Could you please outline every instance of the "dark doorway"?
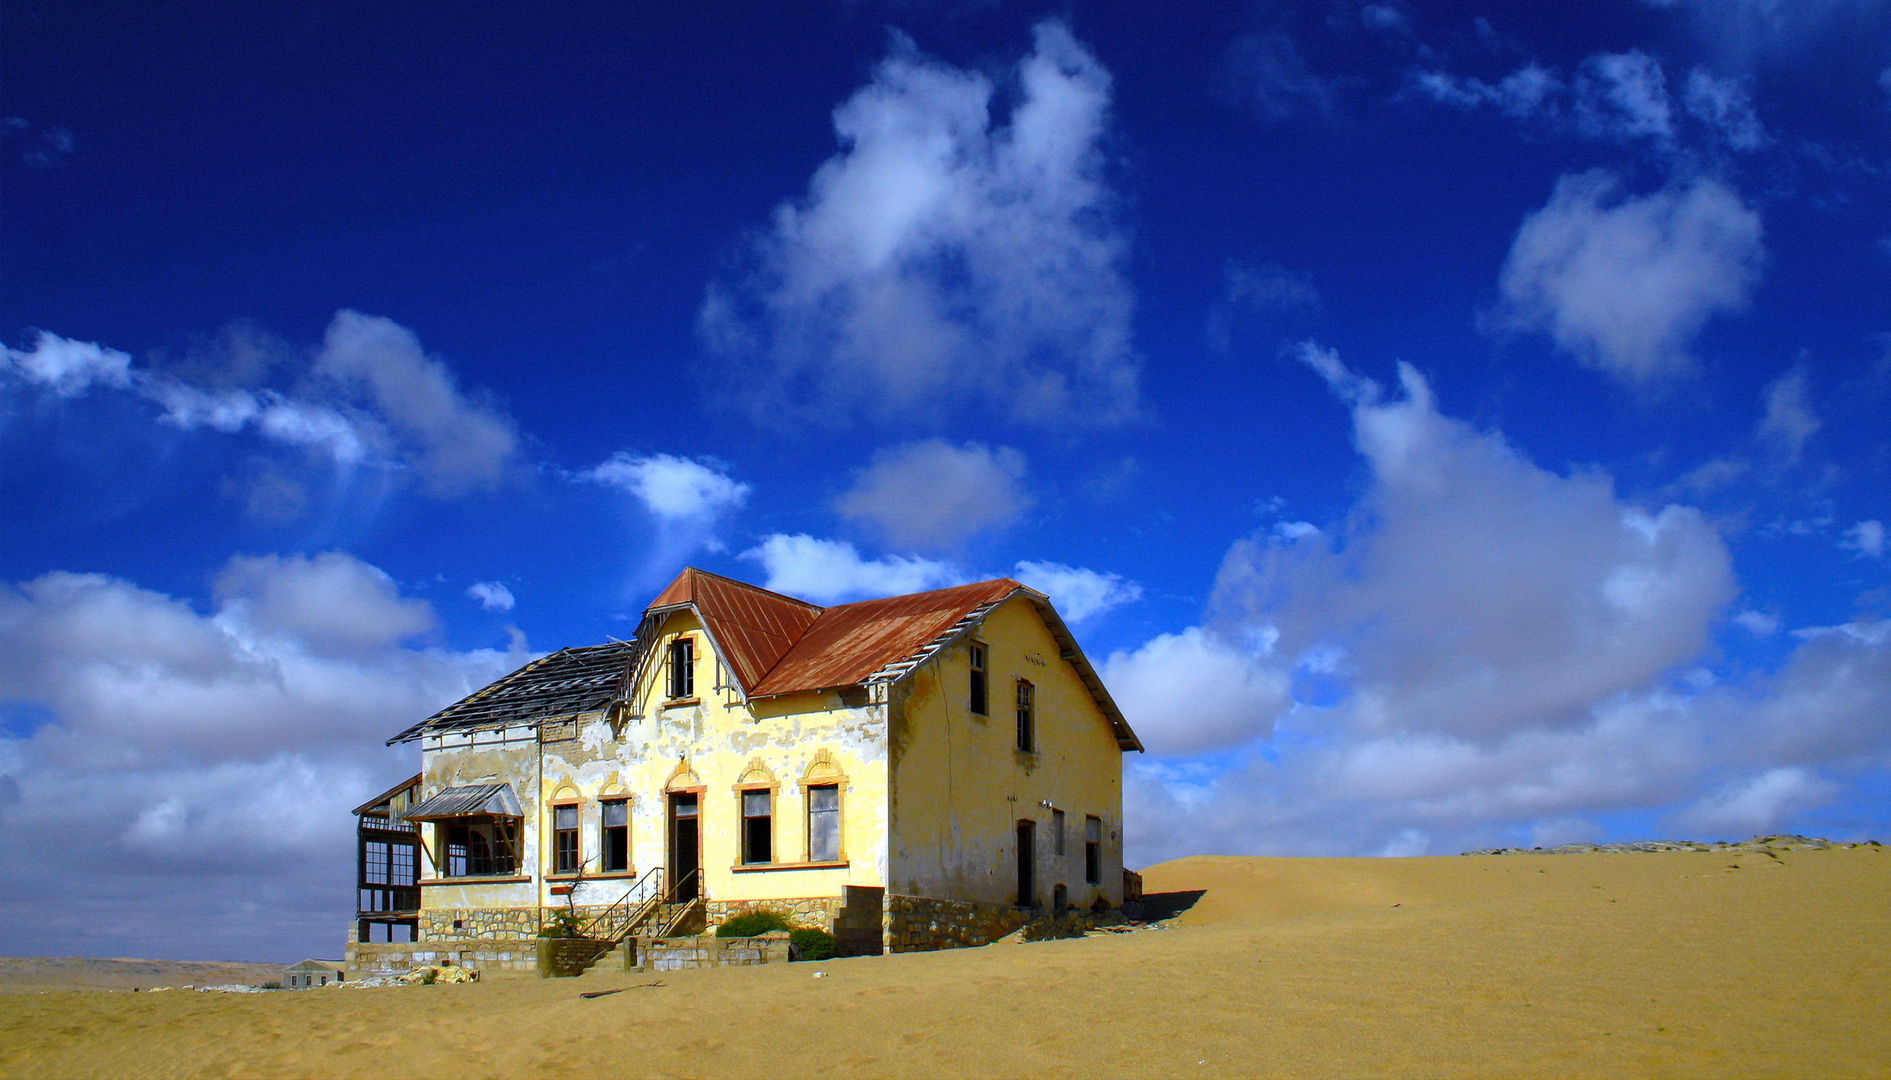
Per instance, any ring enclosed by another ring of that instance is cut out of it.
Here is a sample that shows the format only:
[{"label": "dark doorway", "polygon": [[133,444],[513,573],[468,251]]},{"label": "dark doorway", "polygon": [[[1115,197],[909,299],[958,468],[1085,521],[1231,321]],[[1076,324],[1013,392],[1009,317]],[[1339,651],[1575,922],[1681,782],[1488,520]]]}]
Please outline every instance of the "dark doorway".
[{"label": "dark doorway", "polygon": [[1018,889],[1016,905],[1026,907],[1035,906],[1035,825],[1033,821],[1020,819],[1016,826],[1017,850],[1017,881]]},{"label": "dark doorway", "polygon": [[696,899],[700,892],[700,879],[697,873],[700,861],[699,796],[695,793],[672,793],[669,797],[669,866],[671,902],[686,902]]}]

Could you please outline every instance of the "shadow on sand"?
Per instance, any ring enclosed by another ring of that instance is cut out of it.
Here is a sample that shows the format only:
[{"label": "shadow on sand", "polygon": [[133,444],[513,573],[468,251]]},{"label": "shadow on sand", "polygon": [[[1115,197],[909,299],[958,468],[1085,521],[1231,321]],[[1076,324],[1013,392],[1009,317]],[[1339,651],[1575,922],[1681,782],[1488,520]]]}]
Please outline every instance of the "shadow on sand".
[{"label": "shadow on sand", "polygon": [[1142,900],[1142,920],[1149,922],[1161,921],[1175,917],[1188,910],[1205,894],[1206,889],[1145,894]]}]

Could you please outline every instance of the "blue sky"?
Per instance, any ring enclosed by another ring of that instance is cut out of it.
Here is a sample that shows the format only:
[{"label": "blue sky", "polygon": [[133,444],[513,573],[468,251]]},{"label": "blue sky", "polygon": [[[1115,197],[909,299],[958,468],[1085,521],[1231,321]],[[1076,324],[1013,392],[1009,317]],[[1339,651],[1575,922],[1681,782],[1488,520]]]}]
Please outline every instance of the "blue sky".
[{"label": "blue sky", "polygon": [[5,825],[0,952],[292,959],[336,950],[349,902],[348,808],[415,767],[383,738],[537,653],[629,633],[644,602],[686,562],[826,603],[1010,574],[1053,594],[1150,748],[1127,764],[1130,862],[1193,854],[1445,854],[1490,845],[1794,830],[1854,840],[1883,834],[1891,785],[1891,440],[1891,5],[1878,0],[1622,0],[1573,6],[1385,3],[612,5],[6,4],[0,15],[0,819]]}]

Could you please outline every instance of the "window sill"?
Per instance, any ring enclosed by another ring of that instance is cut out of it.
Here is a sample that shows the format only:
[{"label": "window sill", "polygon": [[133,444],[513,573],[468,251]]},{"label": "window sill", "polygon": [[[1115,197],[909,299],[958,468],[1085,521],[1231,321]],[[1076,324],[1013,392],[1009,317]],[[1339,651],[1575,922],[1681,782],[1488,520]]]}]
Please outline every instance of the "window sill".
[{"label": "window sill", "polygon": [[530,876],[515,875],[513,876],[486,876],[446,877],[423,879],[420,883],[423,887],[441,885],[481,885],[527,883],[533,880]]},{"label": "window sill", "polygon": [[661,704],[660,708],[665,710],[673,708],[701,705],[701,698],[693,697],[675,698],[666,700]]},{"label": "window sill", "polygon": [[[582,880],[586,882],[630,878],[638,876],[634,870],[592,873],[584,875]],[[544,880],[556,882],[575,882],[579,880],[579,876],[574,873],[552,873],[545,876]]]},{"label": "window sill", "polygon": [[850,863],[847,859],[831,861],[751,864],[740,864],[731,867],[731,871],[738,873],[777,871],[843,869],[848,868]]}]

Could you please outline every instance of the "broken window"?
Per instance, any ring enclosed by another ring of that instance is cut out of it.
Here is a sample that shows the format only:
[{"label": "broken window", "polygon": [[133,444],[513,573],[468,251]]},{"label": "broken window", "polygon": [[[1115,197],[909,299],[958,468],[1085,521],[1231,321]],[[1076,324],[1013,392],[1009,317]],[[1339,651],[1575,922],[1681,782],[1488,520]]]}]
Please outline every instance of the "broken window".
[{"label": "broken window", "polygon": [[1086,819],[1085,858],[1085,867],[1086,881],[1093,886],[1102,882],[1102,821],[1097,817],[1089,815]]},{"label": "broken window", "polygon": [[628,802],[622,799],[603,801],[601,808],[601,840],[602,870],[606,872],[621,872],[629,869],[628,848]]},{"label": "broken window", "polygon": [[1052,824],[1054,835],[1054,852],[1056,856],[1062,857],[1066,855],[1066,835],[1065,822],[1066,816],[1064,810],[1052,808],[1053,820]]},{"label": "broken window", "polygon": [[446,827],[445,856],[446,877],[506,876],[514,873],[517,863],[516,838],[512,820],[494,818],[473,823],[452,824]]},{"label": "broken window", "polygon": [[694,640],[687,637],[678,637],[671,642],[669,649],[669,674],[668,697],[673,699],[694,697]]},{"label": "broken window", "polygon": [[743,832],[742,837],[742,860],[744,864],[764,864],[772,862],[772,791],[765,789],[742,791]]},{"label": "broken window", "polygon": [[580,868],[578,807],[574,805],[561,805],[553,808],[554,859],[554,873],[574,873]]},{"label": "broken window", "polygon": [[808,787],[808,814],[809,860],[815,862],[839,861],[840,857],[840,813],[838,785],[817,785]]},{"label": "broken window", "polygon": [[986,715],[988,710],[987,695],[987,651],[984,643],[972,642],[969,647],[970,680],[969,685],[969,712],[978,715]]},{"label": "broken window", "polygon": [[1035,750],[1034,699],[1034,688],[1029,681],[1021,679],[1017,681],[1016,700],[1016,748],[1021,751],[1031,752]]}]

